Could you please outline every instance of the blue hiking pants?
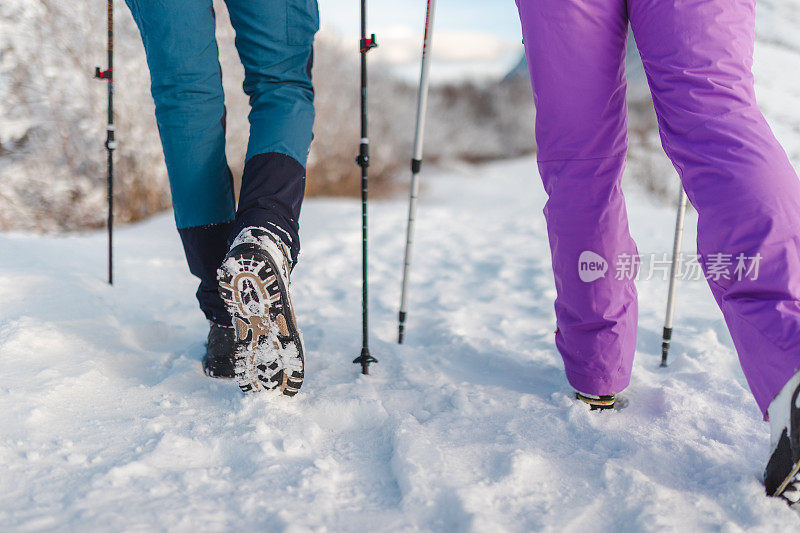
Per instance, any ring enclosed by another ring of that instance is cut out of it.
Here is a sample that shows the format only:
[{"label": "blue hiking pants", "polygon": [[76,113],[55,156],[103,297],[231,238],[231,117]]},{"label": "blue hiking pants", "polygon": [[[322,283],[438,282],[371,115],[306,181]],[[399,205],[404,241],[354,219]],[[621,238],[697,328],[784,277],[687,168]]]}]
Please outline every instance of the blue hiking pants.
[{"label": "blue hiking pants", "polygon": [[191,271],[202,280],[197,299],[208,318],[224,325],[231,322],[217,293],[215,272],[227,252],[228,243],[244,226],[271,226],[287,242],[295,262],[299,250],[298,219],[305,188],[305,168],[312,132],[314,116],[312,76],[313,42],[319,23],[317,0],[225,0],[236,35],[235,43],[245,71],[244,90],[250,99],[250,134],[238,211],[235,207],[232,180],[225,153],[225,106],[215,29],[215,15],[211,0],[126,0],[140,31],[151,76],[151,90],[171,188],[175,218]]}]

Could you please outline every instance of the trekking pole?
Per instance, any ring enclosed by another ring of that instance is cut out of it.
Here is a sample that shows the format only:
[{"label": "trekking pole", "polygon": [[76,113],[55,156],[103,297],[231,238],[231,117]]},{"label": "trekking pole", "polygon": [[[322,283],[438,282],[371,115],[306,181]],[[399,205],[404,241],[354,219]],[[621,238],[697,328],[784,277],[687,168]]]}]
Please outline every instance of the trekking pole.
[{"label": "trekking pole", "polygon": [[356,158],[356,163],[361,169],[362,217],[362,316],[363,338],[362,350],[360,356],[353,360],[353,364],[360,364],[364,375],[369,374],[369,364],[378,362],[370,353],[368,345],[368,251],[367,229],[368,217],[367,211],[369,152],[368,125],[367,74],[367,53],[378,46],[374,33],[367,39],[366,26],[366,0],[361,0],[361,38],[359,42],[359,49],[361,57],[361,137],[359,154]]},{"label": "trekking pole", "polygon": [[113,51],[114,47],[113,28],[113,0],[107,0],[107,39],[108,67],[105,71],[96,66],[95,73],[95,78],[107,81],[108,93],[108,99],[107,137],[105,143],[105,147],[107,151],[107,191],[108,213],[107,227],[108,235],[108,283],[113,286],[113,152],[116,148],[113,105],[114,86],[113,81]]},{"label": "trekking pole", "polygon": [[423,153],[423,143],[424,129],[427,111],[427,104],[429,84],[430,59],[436,0],[428,0],[423,44],[421,73],[418,94],[417,116],[413,154],[411,164],[411,179],[408,216],[406,245],[405,249],[398,331],[398,343],[403,344],[408,301],[408,287],[414,236],[417,200],[419,191],[419,183],[418,178],[421,168]]},{"label": "trekking pole", "polygon": [[662,342],[662,352],[661,367],[666,367],[672,334],[673,327],[674,307],[677,281],[679,270],[680,251],[681,247],[684,225],[685,213],[687,205],[687,197],[682,186],[680,186],[674,241],[673,254],[670,276],[666,314],[663,331]]}]

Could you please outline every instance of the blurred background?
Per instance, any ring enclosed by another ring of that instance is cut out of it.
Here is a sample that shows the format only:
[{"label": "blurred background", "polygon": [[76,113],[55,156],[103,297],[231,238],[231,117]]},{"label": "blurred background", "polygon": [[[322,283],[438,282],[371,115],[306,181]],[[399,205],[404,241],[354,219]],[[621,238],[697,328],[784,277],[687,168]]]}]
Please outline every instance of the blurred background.
[{"label": "blurred background", "polygon": [[[60,232],[102,227],[105,221],[105,128],[106,86],[92,78],[95,65],[105,66],[105,3],[97,0],[3,0],[0,4],[0,229]],[[425,145],[426,160],[440,165],[474,163],[535,153],[532,98],[523,59],[519,24],[514,1],[439,0],[433,49],[432,88]],[[370,110],[372,149],[372,190],[379,196],[403,193],[408,175],[425,9],[425,1],[369,0],[369,31],[376,33],[380,47],[370,54]],[[317,39],[314,73],[318,112],[308,172],[308,195],[349,196],[359,193],[359,172],[353,161],[359,141],[358,78],[359,1],[355,0],[320,0],[322,28]],[[120,147],[116,153],[116,217],[122,222],[136,221],[170,208],[169,189],[155,122],[142,44],[126,5],[116,2],[116,120]],[[759,102],[797,169],[800,157],[800,0],[759,0],[755,70]],[[625,186],[643,187],[656,197],[673,203],[678,177],[663,154],[644,74],[631,37],[629,47],[630,152]],[[235,176],[241,173],[248,133],[247,100],[240,88],[244,75],[233,45],[233,34],[223,2],[216,0],[217,30],[228,111],[228,157]]]}]

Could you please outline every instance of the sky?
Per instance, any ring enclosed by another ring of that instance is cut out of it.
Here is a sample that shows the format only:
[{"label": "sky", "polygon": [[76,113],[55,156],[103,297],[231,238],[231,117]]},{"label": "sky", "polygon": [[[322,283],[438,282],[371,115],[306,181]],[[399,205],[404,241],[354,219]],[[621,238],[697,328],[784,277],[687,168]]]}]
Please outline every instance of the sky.
[{"label": "sky", "polygon": [[[502,76],[517,63],[522,53],[520,25],[514,0],[437,0],[433,46],[432,80],[437,81],[468,78],[478,79],[488,76]],[[412,78],[418,75],[426,8],[426,0],[368,0],[368,32],[376,34],[380,47],[372,54],[372,60],[392,65],[401,76]],[[319,0],[322,31],[334,32],[346,40],[358,40],[360,30],[360,0]]]}]

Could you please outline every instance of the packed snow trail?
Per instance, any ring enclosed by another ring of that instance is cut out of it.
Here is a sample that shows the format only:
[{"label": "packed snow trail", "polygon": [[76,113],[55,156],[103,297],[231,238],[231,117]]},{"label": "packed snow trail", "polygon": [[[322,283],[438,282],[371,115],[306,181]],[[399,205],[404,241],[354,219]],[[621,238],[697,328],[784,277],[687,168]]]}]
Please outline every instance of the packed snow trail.
[{"label": "packed snow trail", "polygon": [[[595,414],[573,400],[553,343],[552,278],[543,216],[544,195],[532,159],[427,172],[419,214],[406,345],[395,345],[406,210],[404,198],[371,204],[372,352],[380,361],[365,378],[350,361],[360,352],[360,204],[353,200],[310,200],[304,205],[301,260],[293,275],[296,310],[307,344],[307,378],[298,397],[243,396],[234,383],[205,378],[200,363],[207,326],[194,301],[195,279],[189,276],[169,214],[118,231],[116,287],[104,284],[104,233],[61,238],[0,234],[0,424],[0,495],[1,529],[109,531],[123,530],[222,531],[247,527],[271,531],[788,531],[800,528],[800,519],[780,501],[765,498],[760,478],[768,450],[768,429],[747,389],[724,324],[704,281],[680,282],[671,367],[659,369],[660,337],[667,284],[661,279],[640,282],[639,351],[624,409]],[[631,226],[642,254],[670,252],[675,209],[654,205],[644,194],[628,187]],[[689,214],[684,250],[693,251],[695,215]]]}]

